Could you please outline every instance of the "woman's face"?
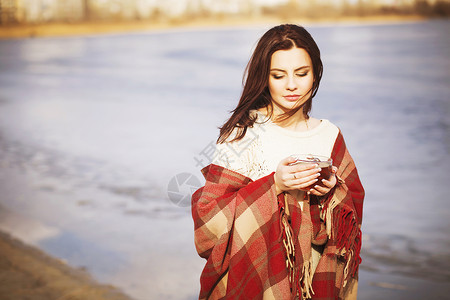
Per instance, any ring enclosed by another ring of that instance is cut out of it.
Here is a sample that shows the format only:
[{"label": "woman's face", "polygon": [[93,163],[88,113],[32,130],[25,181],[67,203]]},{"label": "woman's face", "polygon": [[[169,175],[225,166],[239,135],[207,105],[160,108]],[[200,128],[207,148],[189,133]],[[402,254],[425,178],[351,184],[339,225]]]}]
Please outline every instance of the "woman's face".
[{"label": "woman's face", "polygon": [[269,79],[269,89],[275,112],[284,113],[292,109],[302,105],[308,100],[312,92],[313,80],[313,68],[311,59],[309,55],[304,49],[295,47],[288,50],[278,50],[272,54]]}]

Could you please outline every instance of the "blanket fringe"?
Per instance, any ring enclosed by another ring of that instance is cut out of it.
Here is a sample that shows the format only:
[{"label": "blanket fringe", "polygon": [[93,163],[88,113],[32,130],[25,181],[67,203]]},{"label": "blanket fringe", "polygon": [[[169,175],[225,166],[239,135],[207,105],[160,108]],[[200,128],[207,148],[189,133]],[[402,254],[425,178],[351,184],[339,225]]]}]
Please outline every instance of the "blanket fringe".
[{"label": "blanket fringe", "polygon": [[325,223],[326,227],[326,231],[327,235],[330,240],[332,239],[332,229],[333,221],[332,214],[334,210],[338,205],[339,204],[338,200],[334,197],[332,197],[332,199],[327,203],[326,207],[323,208],[322,213],[324,213],[326,215],[322,218],[327,221]]},{"label": "blanket fringe", "polygon": [[[357,273],[358,267],[361,261],[360,255],[361,241],[361,231],[358,225],[355,217],[350,210],[338,207],[340,203],[336,197],[332,197],[329,201],[326,202],[322,211],[325,222],[327,235],[330,240],[334,240],[338,251],[338,255],[344,256],[346,263],[344,273],[343,287],[345,287],[350,277],[354,277]],[[338,178],[339,183],[344,180]]]},{"label": "blanket fringe", "polygon": [[286,267],[288,270],[288,277],[293,295],[298,295],[302,299],[310,299],[314,293],[312,285],[313,274],[312,265],[312,258],[304,262],[300,271],[300,268],[296,266],[295,253],[295,247],[292,228],[289,219],[289,210],[286,196],[284,196],[284,201],[279,201],[279,207],[281,216],[280,220],[281,232],[280,238],[285,249],[286,259]]},{"label": "blanket fringe", "polygon": [[291,226],[289,223],[289,213],[287,200],[285,195],[283,201],[279,201],[279,207],[281,216],[280,220],[281,234],[280,238],[282,242],[285,249],[286,259],[286,267],[288,271],[288,276],[292,291],[297,290],[294,284],[295,280],[295,248],[293,236],[293,231]]},{"label": "blanket fringe", "polygon": [[[347,282],[350,277],[354,277],[358,269],[358,267],[361,261],[360,257],[361,239],[361,231],[354,216],[349,212],[344,210],[339,212],[338,217],[335,224],[335,228],[337,228],[337,237],[335,238],[338,251],[339,255],[341,255],[345,258],[346,264],[344,271],[344,281],[343,286],[345,286]],[[339,223],[340,227],[337,227]]]},{"label": "blanket fringe", "polygon": [[288,223],[286,215],[284,215],[283,219],[282,217],[282,222],[284,230],[283,237],[283,244],[285,249],[286,255],[286,267],[288,268],[289,272],[289,282],[293,282],[294,278],[295,264],[295,249],[292,236],[293,236],[292,230],[289,224]]},{"label": "blanket fringe", "polygon": [[312,271],[312,261],[311,259],[304,263],[303,267],[302,278],[300,279],[301,285],[302,298],[300,299],[311,299],[314,294],[312,283],[313,276]]}]

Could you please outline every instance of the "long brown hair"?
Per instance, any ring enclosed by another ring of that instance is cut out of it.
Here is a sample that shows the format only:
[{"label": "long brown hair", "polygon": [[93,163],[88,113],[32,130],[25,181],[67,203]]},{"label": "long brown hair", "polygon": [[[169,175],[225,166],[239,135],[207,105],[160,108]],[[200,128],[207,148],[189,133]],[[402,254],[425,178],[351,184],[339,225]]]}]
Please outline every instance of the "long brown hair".
[{"label": "long brown hair", "polygon": [[308,119],[311,108],[312,99],[317,92],[322,75],[323,67],[320,55],[320,50],[312,37],[306,29],[300,26],[291,24],[284,24],[272,28],[265,33],[258,42],[256,47],[244,73],[244,84],[243,91],[237,106],[232,112],[231,116],[220,129],[220,134],[218,139],[218,143],[223,143],[229,138],[235,128],[239,129],[237,134],[231,141],[239,140],[244,137],[248,127],[252,127],[256,120],[256,116],[251,116],[249,111],[265,107],[269,107],[269,113],[272,114],[273,110],[268,84],[272,54],[279,50],[288,50],[294,47],[303,48],[310,56],[312,63],[314,79],[310,98],[301,106],[293,109],[280,116],[281,120],[285,120],[295,114],[299,109],[303,109],[304,116]]}]

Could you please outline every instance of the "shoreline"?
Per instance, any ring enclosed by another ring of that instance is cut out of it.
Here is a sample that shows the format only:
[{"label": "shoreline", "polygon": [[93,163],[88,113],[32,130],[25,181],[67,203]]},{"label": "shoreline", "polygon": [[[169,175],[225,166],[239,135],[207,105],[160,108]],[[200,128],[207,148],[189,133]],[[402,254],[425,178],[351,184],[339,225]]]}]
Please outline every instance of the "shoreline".
[{"label": "shoreline", "polygon": [[130,300],[132,299],[113,286],[97,283],[85,270],[73,268],[61,260],[52,257],[35,247],[26,244],[7,233],[0,231],[0,298],[7,300],[34,299],[41,300],[82,300],[86,299],[97,300]]},{"label": "shoreline", "polygon": [[216,19],[208,18],[185,21],[163,21],[159,22],[145,20],[141,21],[99,21],[68,23],[25,24],[0,26],[0,39],[36,38],[41,37],[69,37],[89,35],[122,33],[137,32],[152,32],[164,30],[177,29],[228,28],[248,26],[261,26],[274,25],[284,23],[295,23],[308,26],[323,25],[362,25],[387,24],[424,21],[430,19],[419,15],[374,15],[376,16],[354,17],[316,18],[317,19],[297,18],[255,17],[245,18],[241,17],[237,18],[222,18]]}]

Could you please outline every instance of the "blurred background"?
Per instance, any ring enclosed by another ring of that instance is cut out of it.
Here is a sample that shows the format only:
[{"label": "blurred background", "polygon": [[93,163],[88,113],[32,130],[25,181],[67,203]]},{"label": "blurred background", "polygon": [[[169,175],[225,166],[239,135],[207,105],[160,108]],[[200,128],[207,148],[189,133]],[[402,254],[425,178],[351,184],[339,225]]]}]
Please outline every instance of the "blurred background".
[{"label": "blurred background", "polygon": [[[363,244],[359,299],[447,299],[450,292],[450,208],[448,178],[450,163],[450,74],[449,1],[401,0],[229,1],[73,0],[0,0],[0,231],[0,258],[0,292],[1,299],[42,299],[35,296],[47,288],[42,270],[34,274],[35,282],[30,285],[19,281],[4,290],[6,278],[21,268],[9,262],[1,242],[6,233],[57,258],[75,269],[88,271],[97,282],[118,287],[132,299],[196,299],[199,291],[199,276],[205,262],[195,253],[189,195],[204,183],[200,169],[210,163],[219,126],[226,120],[239,99],[244,69],[260,36],[274,25],[284,22],[303,24],[316,40],[322,53],[324,76],[313,104],[312,116],[330,120],[341,128],[366,190],[363,224]],[[91,296],[79,299],[103,299]]]},{"label": "blurred background", "polygon": [[408,15],[417,14],[427,16],[448,16],[450,12],[450,5],[448,0],[303,0],[184,0],[168,0],[164,1],[150,0],[0,0],[1,24],[56,22],[54,21],[73,22],[91,20],[125,20],[184,21],[194,18],[216,18],[233,16],[250,17],[272,15],[278,17],[300,17],[321,18],[326,17],[384,15],[392,14],[397,15]]}]

